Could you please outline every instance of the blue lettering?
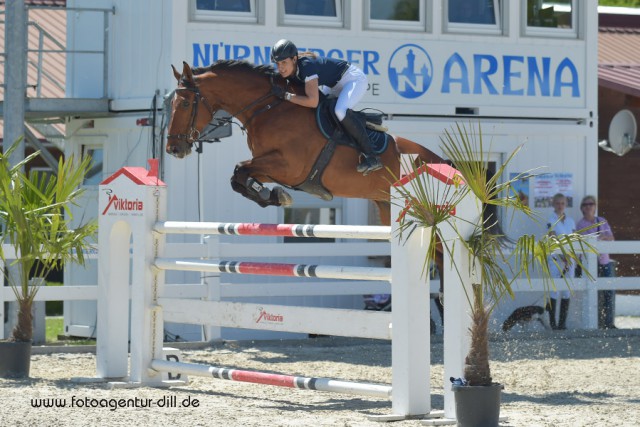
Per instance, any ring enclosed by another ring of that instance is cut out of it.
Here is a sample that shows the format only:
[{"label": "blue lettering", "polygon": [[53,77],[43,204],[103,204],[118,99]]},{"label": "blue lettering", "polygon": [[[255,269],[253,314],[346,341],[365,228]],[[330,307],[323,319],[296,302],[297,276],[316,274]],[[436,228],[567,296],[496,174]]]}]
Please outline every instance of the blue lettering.
[{"label": "blue lettering", "polygon": [[[450,84],[457,83],[461,85],[461,93],[468,95],[469,91],[468,70],[464,61],[458,53],[454,53],[447,61],[444,66],[443,79],[441,90],[442,93],[451,93]],[[452,76],[452,71],[455,66],[459,71],[460,76],[456,78]]]},{"label": "blue lettering", "polygon": [[210,44],[203,44],[193,43],[193,61],[194,67],[205,66],[210,64]]},{"label": "blue lettering", "polygon": [[344,57],[342,51],[338,49],[332,49],[330,50],[329,50],[326,56],[330,58],[333,58],[344,59]]},{"label": "blue lettering", "polygon": [[540,95],[545,96],[550,96],[550,57],[542,57],[542,75],[538,67],[538,64],[535,57],[528,57],[527,59],[528,73],[529,77],[527,91],[527,96],[535,96],[536,94],[535,84],[537,83],[540,89]]},{"label": "blue lettering", "polygon": [[[359,57],[361,56],[362,52],[363,51],[357,50],[347,50],[346,53],[346,57],[348,62],[357,66],[359,66],[360,62]],[[360,68],[362,68],[361,65]]]},{"label": "blue lettering", "polygon": [[[498,68],[496,57],[489,55],[474,55],[474,94],[482,94],[482,83],[484,82],[490,94],[494,95],[499,93],[498,92],[490,80],[489,76],[495,74]],[[483,61],[488,63],[488,69],[483,71],[482,66]]]},{"label": "blue lettering", "polygon": [[503,56],[504,66],[504,72],[503,95],[517,95],[522,96],[524,93],[524,89],[513,89],[512,84],[512,80],[521,80],[522,73],[519,71],[515,71],[511,68],[514,63],[524,63],[524,56]]},{"label": "blue lettering", "polygon": [[258,64],[267,65],[271,63],[270,55],[271,51],[271,48],[267,47],[254,46],[253,50],[254,52],[254,63]]},{"label": "blue lettering", "polygon": [[[553,75],[551,69],[552,59],[548,57],[527,57],[516,55],[502,55],[502,80],[501,90],[496,89],[495,80],[500,74],[499,63],[499,57],[487,54],[474,54],[473,59],[473,94],[488,94],[492,95],[562,97],[563,88],[569,88],[573,98],[580,96],[579,77],[578,71],[574,63],[568,58],[564,58],[557,66]],[[469,94],[470,78],[467,65],[459,53],[454,53],[449,57],[444,66],[441,93],[451,93],[453,84],[459,85],[459,94]],[[551,89],[553,84],[553,94]]]},{"label": "blue lettering", "polygon": [[320,56],[324,57],[325,55],[325,54],[324,50],[316,48],[313,48],[308,50],[310,52],[312,52]]},{"label": "blue lettering", "polygon": [[[562,87],[566,86],[572,89],[571,94],[572,97],[579,97],[580,93],[578,85],[578,74],[576,69],[573,63],[567,58],[566,58],[561,61],[556,70],[555,78],[554,97],[561,97]],[[565,82],[562,80],[563,74],[566,69],[569,73],[570,80]]]},{"label": "blue lettering", "polygon": [[233,59],[238,60],[244,60],[250,57],[250,52],[251,52],[249,47],[245,45],[234,45],[233,48]]},{"label": "blue lettering", "polygon": [[217,44],[212,44],[213,59],[214,61],[218,61],[219,59],[219,46],[221,46],[224,44],[220,43],[219,45]]},{"label": "blue lettering", "polygon": [[[379,62],[380,57],[378,52],[374,51],[363,51],[364,60],[363,61],[363,66],[362,68],[365,74],[369,74],[378,75],[380,74],[375,67],[375,63]],[[371,71],[368,70],[371,69]]]}]

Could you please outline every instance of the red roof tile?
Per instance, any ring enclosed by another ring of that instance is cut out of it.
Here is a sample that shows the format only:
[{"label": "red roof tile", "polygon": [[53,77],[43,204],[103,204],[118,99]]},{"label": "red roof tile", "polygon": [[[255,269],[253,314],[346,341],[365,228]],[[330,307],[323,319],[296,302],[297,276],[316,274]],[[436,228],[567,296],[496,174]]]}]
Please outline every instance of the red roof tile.
[{"label": "red roof tile", "polygon": [[634,19],[635,26],[615,27],[599,27],[598,48],[598,79],[599,85],[630,95],[640,97],[640,19]]}]

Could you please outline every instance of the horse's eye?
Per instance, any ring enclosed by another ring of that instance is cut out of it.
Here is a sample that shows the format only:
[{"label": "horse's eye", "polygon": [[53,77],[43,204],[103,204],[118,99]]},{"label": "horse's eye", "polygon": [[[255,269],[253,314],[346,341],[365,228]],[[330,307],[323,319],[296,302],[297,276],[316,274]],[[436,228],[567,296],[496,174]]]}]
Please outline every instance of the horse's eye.
[{"label": "horse's eye", "polygon": [[188,100],[184,100],[183,102],[182,100],[182,107],[184,108],[188,108],[190,106],[190,102]]}]

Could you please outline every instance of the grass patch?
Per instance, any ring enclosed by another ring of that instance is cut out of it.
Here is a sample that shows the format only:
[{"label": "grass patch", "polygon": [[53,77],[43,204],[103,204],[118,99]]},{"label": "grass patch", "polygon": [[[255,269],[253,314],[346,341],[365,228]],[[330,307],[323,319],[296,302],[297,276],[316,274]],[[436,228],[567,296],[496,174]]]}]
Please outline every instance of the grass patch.
[{"label": "grass patch", "polygon": [[68,338],[60,339],[59,337],[64,336],[64,318],[61,316],[49,316],[45,318],[46,330],[46,335],[45,340],[47,344],[74,345],[95,345],[95,339],[79,339]]},{"label": "grass patch", "polygon": [[54,317],[46,317],[45,321],[46,325],[46,339],[45,337],[47,343],[52,342],[58,342],[58,336],[64,334],[64,318],[60,316],[56,316]]}]

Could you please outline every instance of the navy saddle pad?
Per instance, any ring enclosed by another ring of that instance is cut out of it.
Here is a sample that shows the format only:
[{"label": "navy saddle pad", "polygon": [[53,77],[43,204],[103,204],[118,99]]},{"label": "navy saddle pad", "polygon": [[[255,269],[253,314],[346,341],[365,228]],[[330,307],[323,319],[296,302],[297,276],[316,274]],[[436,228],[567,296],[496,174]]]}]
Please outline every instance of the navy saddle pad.
[{"label": "navy saddle pad", "polygon": [[[359,151],[359,148],[349,135],[343,130],[334,112],[336,102],[338,98],[327,98],[322,100],[316,111],[316,117],[319,128],[323,134],[328,139],[333,139],[337,144],[350,146]],[[389,135],[385,133],[367,128],[368,136],[373,149],[376,154],[380,154],[387,149]],[[363,122],[368,115],[362,112],[355,112],[361,116]],[[380,120],[373,120],[368,120],[378,122]]]}]

